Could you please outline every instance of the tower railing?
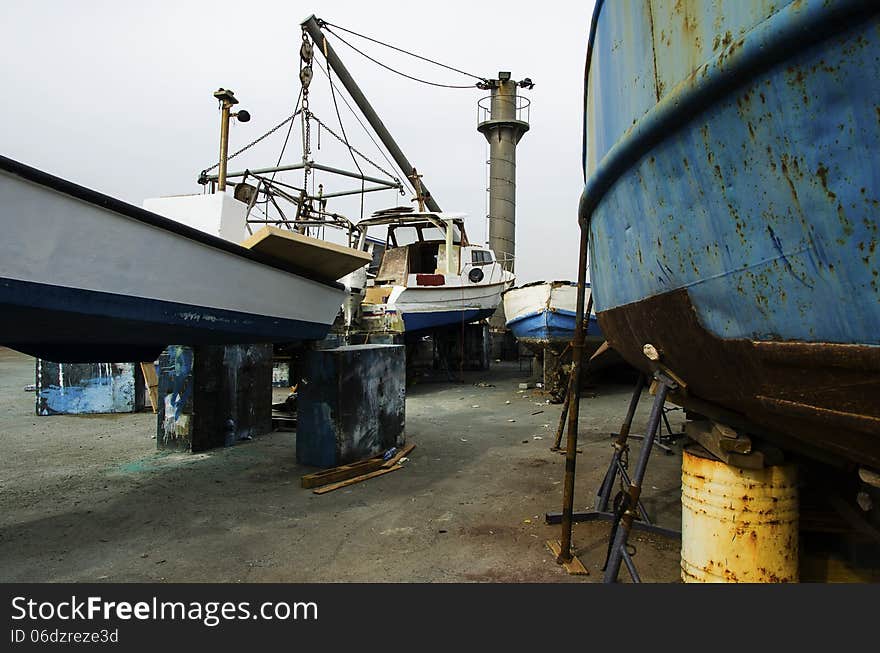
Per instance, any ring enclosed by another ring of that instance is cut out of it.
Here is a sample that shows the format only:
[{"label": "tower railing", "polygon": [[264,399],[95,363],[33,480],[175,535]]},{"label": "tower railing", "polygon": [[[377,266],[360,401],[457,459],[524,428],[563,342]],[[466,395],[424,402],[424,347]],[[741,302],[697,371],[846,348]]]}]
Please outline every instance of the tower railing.
[{"label": "tower railing", "polygon": [[[514,110],[515,114],[514,119],[528,123],[530,118],[530,99],[523,96],[517,95],[512,96],[515,102]],[[492,96],[488,95],[479,99],[477,105],[477,125],[481,124],[491,119],[491,106]]]}]

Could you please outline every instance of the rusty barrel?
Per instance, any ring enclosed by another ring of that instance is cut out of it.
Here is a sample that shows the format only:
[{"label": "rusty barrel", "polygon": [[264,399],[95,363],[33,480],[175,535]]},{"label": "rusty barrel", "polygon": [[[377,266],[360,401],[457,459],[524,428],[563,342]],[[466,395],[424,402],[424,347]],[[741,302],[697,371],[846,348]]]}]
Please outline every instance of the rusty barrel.
[{"label": "rusty barrel", "polygon": [[683,582],[755,582],[798,582],[798,500],[796,467],[792,465],[771,466],[757,471],[733,467],[690,448],[683,451],[682,474],[682,526],[681,575]]}]

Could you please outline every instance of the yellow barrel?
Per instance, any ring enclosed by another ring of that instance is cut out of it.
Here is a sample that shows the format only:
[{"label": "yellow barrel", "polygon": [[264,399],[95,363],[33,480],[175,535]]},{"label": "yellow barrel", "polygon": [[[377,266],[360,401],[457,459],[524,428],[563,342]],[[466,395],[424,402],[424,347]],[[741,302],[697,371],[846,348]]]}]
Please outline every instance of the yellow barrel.
[{"label": "yellow barrel", "polygon": [[687,582],[744,582],[757,583],[798,581],[798,503],[796,467],[792,465],[773,466],[758,470],[740,469],[701,455],[686,448],[683,453],[682,472],[682,538],[681,559],[682,581]]}]

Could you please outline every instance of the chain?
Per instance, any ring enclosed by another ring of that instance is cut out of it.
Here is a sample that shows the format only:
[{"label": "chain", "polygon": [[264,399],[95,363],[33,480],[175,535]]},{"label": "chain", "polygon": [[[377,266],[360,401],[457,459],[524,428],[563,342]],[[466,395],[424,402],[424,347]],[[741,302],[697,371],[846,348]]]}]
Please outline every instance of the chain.
[{"label": "chain", "polygon": [[[277,125],[262,135],[227,157],[227,161],[235,157],[251,148],[275,132],[295,118],[300,113],[299,109]],[[206,175],[212,170],[219,167],[219,162],[211,166],[202,170],[202,176]]]},{"label": "chain", "polygon": [[[303,150],[303,163],[308,164],[311,152],[311,113],[309,107],[309,86],[313,76],[312,62],[313,58],[313,46],[305,27],[302,27],[302,43],[300,51],[301,66],[300,71],[300,79],[302,87],[302,110]],[[308,190],[308,181],[311,167],[305,165],[304,170],[303,188]]]},{"label": "chain", "polygon": [[[380,166],[365,155],[353,147],[351,147],[351,150],[366,162],[385,175],[397,183],[400,183],[400,179]],[[314,114],[310,114],[310,118],[319,124],[321,128],[327,131],[341,143],[347,147],[350,145],[340,136],[324,123]]]},{"label": "chain", "polygon": [[[304,27],[302,32],[300,79],[302,87],[302,95],[301,108],[265,133],[227,157],[227,160],[232,159],[251,148],[286,125],[298,115],[302,116],[303,148],[303,163],[309,163],[311,151],[311,121],[313,120],[327,131],[340,142],[377,170],[400,185],[400,179],[373,161],[352,146],[310,111],[309,104],[309,86],[313,76],[313,45]],[[200,179],[207,183],[207,173],[219,167],[219,162],[201,171]],[[309,177],[311,170],[307,164],[304,168],[303,188],[307,190]]]}]

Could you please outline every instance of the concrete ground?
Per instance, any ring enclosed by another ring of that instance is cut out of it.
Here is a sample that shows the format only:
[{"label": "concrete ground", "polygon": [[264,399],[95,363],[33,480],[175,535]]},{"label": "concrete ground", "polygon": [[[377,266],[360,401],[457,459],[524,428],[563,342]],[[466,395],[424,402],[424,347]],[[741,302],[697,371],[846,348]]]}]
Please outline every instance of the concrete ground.
[{"label": "concrete ground", "polygon": [[[574,543],[591,576],[570,577],[544,548],[546,539],[558,539],[561,527],[544,525],[543,513],[561,509],[564,457],[550,450],[561,406],[548,404],[533,391],[517,391],[528,372],[515,363],[495,365],[488,373],[466,373],[465,383],[420,383],[407,392],[407,437],[418,446],[403,470],[320,496],[300,487],[300,476],[313,470],[295,464],[295,433],[273,432],[229,448],[196,455],[159,453],[155,447],[156,417],[151,413],[104,416],[34,416],[34,393],[23,388],[34,381],[34,359],[0,348],[0,581],[279,582],[419,581],[598,582],[607,543],[607,523],[580,524],[574,527]],[[588,509],[611,455],[608,434],[618,428],[630,398],[630,386],[612,384],[596,386],[595,395],[582,401],[575,509]],[[679,528],[680,455],[653,454],[644,491],[646,508],[661,525]],[[679,546],[675,540],[637,535],[632,540],[643,581],[677,582]],[[650,403],[643,398],[632,432],[644,430]],[[670,417],[676,430],[683,417],[675,411]]]}]

